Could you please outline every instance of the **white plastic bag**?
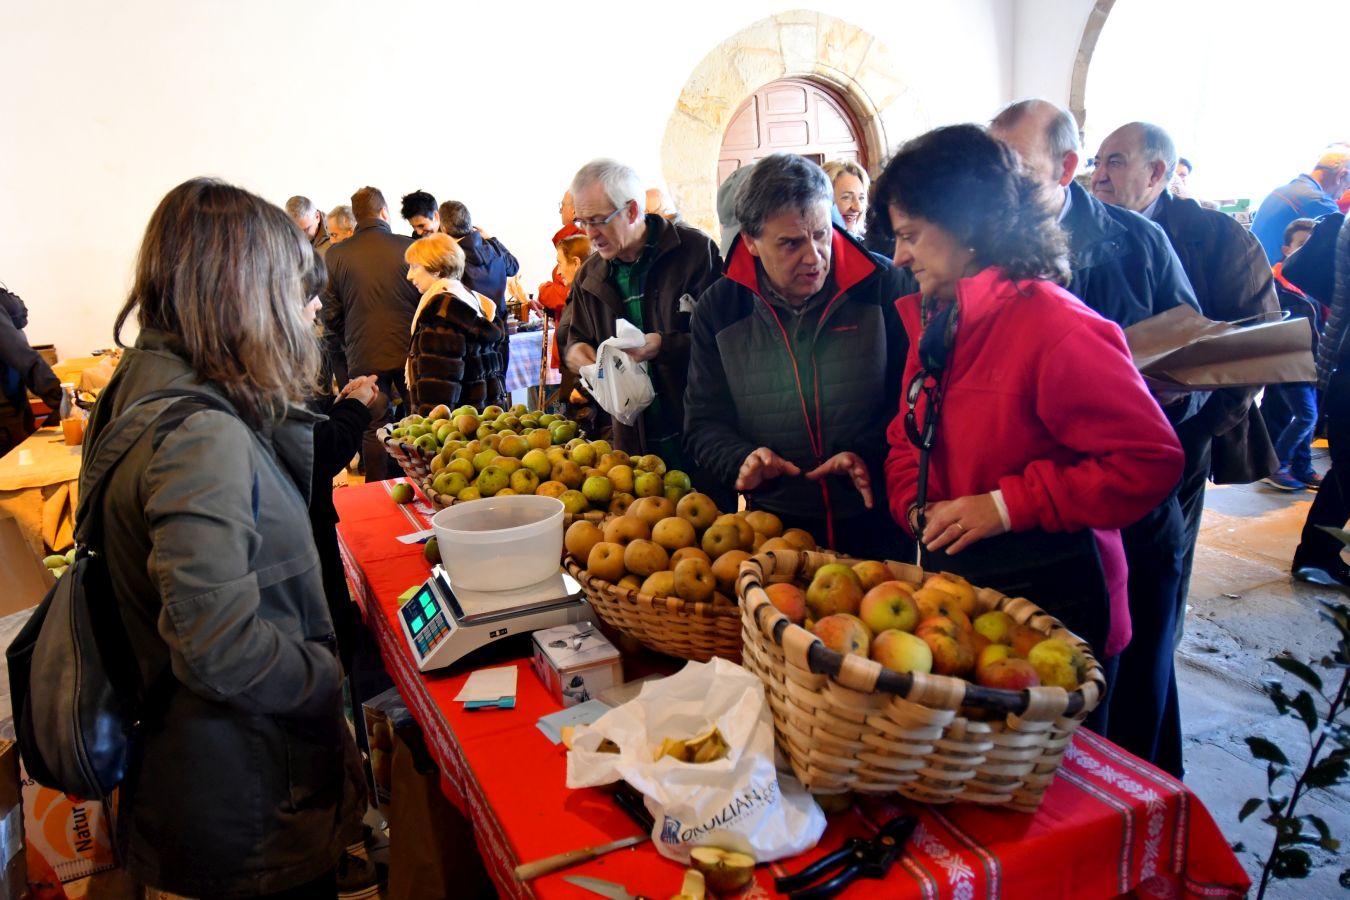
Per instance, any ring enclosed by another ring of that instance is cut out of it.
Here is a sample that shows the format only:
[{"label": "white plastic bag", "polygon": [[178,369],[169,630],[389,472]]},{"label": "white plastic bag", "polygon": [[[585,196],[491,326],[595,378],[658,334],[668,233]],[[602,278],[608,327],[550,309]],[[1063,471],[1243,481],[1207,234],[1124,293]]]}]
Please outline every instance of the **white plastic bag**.
[{"label": "white plastic bag", "polygon": [[602,408],[622,424],[631,427],[656,396],[645,362],[636,362],[624,350],[642,348],[646,339],[642,331],[625,319],[616,320],[616,335],[602,342],[597,350],[596,363],[580,367],[579,374],[586,388]]},{"label": "white plastic bag", "polygon": [[[689,662],[678,674],[644,686],[637,698],[613,710],[577,732],[567,761],[568,788],[596,786],[624,779],[641,792],[654,819],[652,841],[662,856],[687,864],[691,847],[707,845],[746,852],[762,863],[801,853],[817,844],[826,824],[823,812],[795,778],[775,770],[773,725],[761,682],[745,669],[717,657],[708,663]],[[706,764],[685,763],[670,757],[652,760],[664,738],[690,738],[707,731],[715,724],[730,748],[728,757]],[[608,738],[620,747],[619,754],[596,752],[601,739]]]}]

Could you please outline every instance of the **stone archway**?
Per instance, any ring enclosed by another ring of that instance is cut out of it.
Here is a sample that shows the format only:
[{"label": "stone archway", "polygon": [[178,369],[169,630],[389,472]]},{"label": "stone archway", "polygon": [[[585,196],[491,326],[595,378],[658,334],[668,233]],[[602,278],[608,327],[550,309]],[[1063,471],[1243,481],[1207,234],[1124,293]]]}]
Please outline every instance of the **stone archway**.
[{"label": "stone archway", "polygon": [[709,52],[691,74],[668,121],[662,144],[662,170],[668,186],[685,220],[715,236],[719,233],[715,210],[718,157],[724,131],[742,101],[765,84],[784,77],[798,77],[818,81],[832,88],[848,102],[862,131],[868,158],[878,166],[896,143],[928,130],[928,121],[915,91],[899,78],[889,50],[871,34],[838,18],[810,10],[794,10],[762,19],[730,37]]},{"label": "stone archway", "polygon": [[1078,123],[1080,134],[1080,141],[1087,121],[1086,100],[1086,86],[1088,72],[1096,44],[1116,0],[1095,0],[1094,6],[1088,16],[1075,58],[1071,78],[1069,108]]}]

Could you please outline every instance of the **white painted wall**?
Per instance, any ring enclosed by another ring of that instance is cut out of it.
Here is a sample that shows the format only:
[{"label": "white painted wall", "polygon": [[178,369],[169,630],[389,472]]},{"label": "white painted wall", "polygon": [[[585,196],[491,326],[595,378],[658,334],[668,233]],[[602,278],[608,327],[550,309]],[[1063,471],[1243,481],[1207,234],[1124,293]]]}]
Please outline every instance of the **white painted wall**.
[{"label": "white painted wall", "polygon": [[[62,357],[112,345],[111,324],[128,288],[134,255],[150,212],[170,186],[198,174],[218,175],[281,203],[294,192],[308,195],[326,210],[366,182],[381,187],[392,204],[416,187],[466,202],[484,228],[501,237],[522,261],[527,285],[546,279],[553,260],[548,238],[558,226],[556,202],[577,166],[601,153],[624,159],[656,177],[667,118],[692,68],[718,43],[753,22],[792,7],[782,2],[690,0],[648,12],[645,3],[593,3],[569,18],[558,3],[239,0],[127,0],[113,5],[87,0],[51,0],[40,3],[6,3],[0,11],[0,192],[0,279],[26,299],[31,311],[30,340],[55,343]],[[1006,0],[821,1],[818,9],[867,29],[886,42],[933,124],[987,118],[1011,94],[1013,6]]]},{"label": "white painted wall", "polygon": [[1096,0],[1016,0],[1013,9],[1013,38],[1011,99],[1044,98],[1068,107],[1073,67],[1085,26]]}]

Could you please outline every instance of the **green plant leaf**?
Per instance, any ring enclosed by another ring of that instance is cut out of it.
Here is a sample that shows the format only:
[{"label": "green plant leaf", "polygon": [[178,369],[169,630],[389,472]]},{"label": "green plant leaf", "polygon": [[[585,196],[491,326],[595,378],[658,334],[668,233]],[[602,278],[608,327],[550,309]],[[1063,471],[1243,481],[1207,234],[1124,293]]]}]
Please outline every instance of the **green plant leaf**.
[{"label": "green plant leaf", "polygon": [[1278,827],[1284,827],[1282,813],[1289,799],[1287,796],[1270,796],[1266,801],[1273,814],[1271,818],[1267,820],[1269,823]]},{"label": "green plant leaf", "polygon": [[1306,878],[1311,870],[1311,856],[1305,851],[1298,848],[1285,847],[1277,851],[1274,856],[1271,872],[1275,878],[1284,879],[1299,879]]},{"label": "green plant leaf", "polygon": [[1344,758],[1328,757],[1319,762],[1305,774],[1305,782],[1309,787],[1320,788],[1325,788],[1333,786],[1350,774],[1350,764]]},{"label": "green plant leaf", "polygon": [[1300,691],[1291,704],[1304,724],[1309,734],[1316,730],[1320,722],[1314,701],[1310,693],[1306,691]]},{"label": "green plant leaf", "polygon": [[[1241,853],[1245,851],[1245,844],[1239,841],[1231,844],[1231,848],[1234,853]],[[1350,870],[1346,873],[1350,875]]]},{"label": "green plant leaf", "polygon": [[1273,763],[1268,763],[1267,772],[1268,790],[1272,788],[1275,781],[1287,771],[1285,767],[1277,765]]},{"label": "green plant leaf", "polygon": [[1350,889],[1350,869],[1346,869],[1341,872],[1338,880],[1341,887],[1346,889]]},{"label": "green plant leaf", "polygon": [[1320,692],[1323,688],[1322,680],[1311,667],[1286,653],[1268,660],[1293,675],[1299,678]]},{"label": "green plant leaf", "polygon": [[1254,758],[1276,763],[1288,767],[1289,761],[1280,748],[1267,739],[1259,737],[1247,737],[1245,740]]},{"label": "green plant leaf", "polygon": [[1238,820],[1243,821],[1260,807],[1263,801],[1259,798],[1250,798],[1243,805],[1239,813]]},{"label": "green plant leaf", "polygon": [[1280,715],[1287,715],[1289,708],[1289,699],[1282,684],[1278,679],[1270,678],[1262,680],[1262,688],[1271,700]]}]

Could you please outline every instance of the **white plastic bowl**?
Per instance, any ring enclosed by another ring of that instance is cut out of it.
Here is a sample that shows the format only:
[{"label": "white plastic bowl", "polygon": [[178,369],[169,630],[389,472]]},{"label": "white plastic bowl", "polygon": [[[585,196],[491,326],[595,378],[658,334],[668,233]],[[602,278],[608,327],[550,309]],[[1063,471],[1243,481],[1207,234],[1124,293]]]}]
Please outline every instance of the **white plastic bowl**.
[{"label": "white plastic bowl", "polygon": [[481,591],[505,591],[524,587],[544,580],[559,570],[564,531],[563,526],[564,507],[561,501],[552,497],[528,495],[507,495],[454,504],[436,513],[432,523],[444,567],[453,587]]}]

